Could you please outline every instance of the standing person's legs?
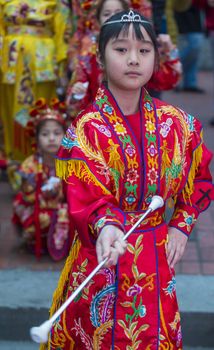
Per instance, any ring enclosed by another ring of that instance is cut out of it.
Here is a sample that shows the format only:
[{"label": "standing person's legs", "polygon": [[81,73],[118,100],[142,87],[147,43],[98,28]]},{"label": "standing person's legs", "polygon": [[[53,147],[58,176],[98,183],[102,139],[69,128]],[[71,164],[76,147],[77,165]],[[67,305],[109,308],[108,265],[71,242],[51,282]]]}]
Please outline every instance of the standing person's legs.
[{"label": "standing person's legs", "polygon": [[[213,65],[213,112],[214,110],[214,30],[212,31],[210,31],[210,39],[211,53],[211,57]],[[210,125],[214,126],[214,115],[211,121],[210,120]]]},{"label": "standing person's legs", "polygon": [[12,84],[2,84],[1,82],[0,87],[0,116],[3,128],[3,134],[4,150],[6,154],[6,156],[10,158],[12,156],[13,152],[13,126],[14,104],[14,85]]},{"label": "standing person's legs", "polygon": [[198,66],[200,51],[203,41],[203,34],[201,33],[189,33],[185,34],[179,35],[178,46],[180,54],[180,58],[183,66],[183,88],[189,90],[187,89],[197,90],[198,83],[197,78],[198,70]]}]

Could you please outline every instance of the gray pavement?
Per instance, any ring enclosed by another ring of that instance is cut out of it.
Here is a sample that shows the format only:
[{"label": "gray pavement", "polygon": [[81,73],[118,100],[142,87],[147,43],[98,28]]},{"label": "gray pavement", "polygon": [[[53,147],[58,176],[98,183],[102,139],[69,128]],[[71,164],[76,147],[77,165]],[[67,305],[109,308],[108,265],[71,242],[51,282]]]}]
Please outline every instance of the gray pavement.
[{"label": "gray pavement", "polygon": [[[0,342],[0,349],[3,350],[38,350],[38,345],[30,342]],[[212,349],[214,348],[193,347],[184,347],[183,350],[214,350]]]},{"label": "gray pavement", "polygon": [[[29,330],[32,326],[38,326],[48,318],[48,310],[51,304],[52,296],[54,290],[57,284],[60,272],[58,271],[32,271],[24,269],[17,269],[13,270],[0,270],[0,285],[5,287],[0,289],[0,341],[15,341],[17,345],[13,349],[18,349],[19,341],[30,341]],[[214,348],[214,276],[190,275],[179,275],[176,276],[177,282],[177,292],[180,308],[182,320],[184,343],[189,346],[194,346],[195,350],[198,346]],[[30,344],[33,346],[25,349],[34,349],[34,344]],[[4,349],[1,345],[0,349]]]},{"label": "gray pavement", "polygon": [[31,342],[13,342],[9,341],[7,342],[3,341],[1,342],[0,340],[0,349],[3,350],[38,350],[38,344]]}]

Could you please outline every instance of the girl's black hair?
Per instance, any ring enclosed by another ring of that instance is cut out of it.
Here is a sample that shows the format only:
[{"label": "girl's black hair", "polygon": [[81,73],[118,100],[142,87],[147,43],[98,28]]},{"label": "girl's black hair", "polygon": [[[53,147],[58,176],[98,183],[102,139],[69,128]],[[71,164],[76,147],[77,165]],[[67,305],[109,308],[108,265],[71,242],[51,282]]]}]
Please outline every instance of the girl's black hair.
[{"label": "girl's black hair", "polygon": [[[100,15],[103,7],[106,1],[107,0],[100,0],[97,5],[96,8],[96,18],[98,21],[99,23],[100,21]],[[126,0],[118,0],[121,4],[124,11],[125,9],[125,11],[129,9],[129,8],[128,4]]]},{"label": "girl's black hair", "polygon": [[[154,46],[155,51],[157,59],[158,55],[158,44],[156,39],[156,35],[154,30],[153,25],[150,21],[139,13],[133,10],[134,15],[140,16],[141,20],[146,22],[141,23],[137,22],[119,22],[107,24],[102,25],[99,36],[98,47],[101,62],[103,62],[104,64],[105,50],[107,44],[111,39],[118,38],[119,34],[123,31],[124,34],[128,36],[129,28],[131,24],[133,24],[135,37],[139,40],[143,40],[144,37],[141,31],[141,25],[145,29],[151,40]],[[123,11],[118,13],[117,13],[109,18],[105,23],[112,21],[119,21],[123,15],[128,15],[129,11]]]},{"label": "girl's black hair", "polygon": [[55,119],[45,119],[43,120],[39,123],[38,124],[36,127],[36,128],[35,134],[36,138],[37,141],[41,130],[48,120],[52,120],[56,122],[63,128],[64,132],[65,132],[67,128],[66,125],[61,123]]}]

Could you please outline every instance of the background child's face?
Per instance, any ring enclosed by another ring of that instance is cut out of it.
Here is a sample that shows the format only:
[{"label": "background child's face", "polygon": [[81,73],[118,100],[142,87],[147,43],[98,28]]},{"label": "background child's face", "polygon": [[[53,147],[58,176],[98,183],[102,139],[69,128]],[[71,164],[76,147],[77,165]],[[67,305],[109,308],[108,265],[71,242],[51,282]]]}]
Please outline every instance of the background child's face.
[{"label": "background child's face", "polygon": [[43,125],[42,125],[38,135],[38,147],[41,152],[49,154],[56,154],[60,145],[62,139],[64,135],[64,131],[62,125],[57,122],[58,121],[52,120],[48,120],[46,121],[45,121]]},{"label": "background child's face", "polygon": [[133,25],[131,24],[129,28],[128,36],[121,32],[117,38],[113,38],[107,43],[105,51],[105,71],[109,88],[113,93],[113,89],[128,90],[138,90],[149,81],[153,73],[155,62],[155,50],[151,39],[145,29],[141,25],[141,29],[144,39],[145,40],[138,40],[135,36]]},{"label": "background child's face", "polygon": [[122,4],[119,0],[106,0],[103,5],[102,9],[100,13],[100,19],[99,17],[100,25],[101,25],[109,18],[113,15],[124,10]]}]

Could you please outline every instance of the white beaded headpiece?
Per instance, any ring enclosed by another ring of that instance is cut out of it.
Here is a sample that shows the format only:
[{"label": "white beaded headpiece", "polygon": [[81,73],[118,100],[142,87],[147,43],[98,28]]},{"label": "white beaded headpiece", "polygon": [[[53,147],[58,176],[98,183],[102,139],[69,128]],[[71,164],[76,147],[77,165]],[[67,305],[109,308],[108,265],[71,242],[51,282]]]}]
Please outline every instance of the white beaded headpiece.
[{"label": "white beaded headpiece", "polygon": [[128,14],[126,14],[122,15],[120,19],[111,21],[104,22],[102,26],[103,26],[115,23],[150,23],[150,21],[144,20],[142,20],[140,15],[133,12],[133,10],[130,10]]}]

